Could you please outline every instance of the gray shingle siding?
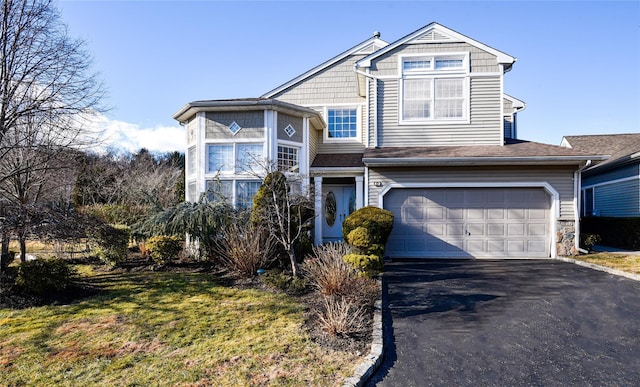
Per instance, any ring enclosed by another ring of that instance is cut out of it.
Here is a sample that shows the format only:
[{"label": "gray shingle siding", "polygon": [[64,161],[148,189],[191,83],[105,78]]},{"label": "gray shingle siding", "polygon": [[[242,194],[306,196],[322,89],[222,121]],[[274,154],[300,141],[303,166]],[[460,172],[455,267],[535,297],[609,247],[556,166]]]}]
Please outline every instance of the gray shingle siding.
[{"label": "gray shingle siding", "polygon": [[287,89],[272,97],[282,101],[305,106],[314,105],[345,103],[363,103],[365,99],[357,94],[357,82],[356,75],[354,71],[354,65],[356,61],[364,57],[364,55],[355,55],[347,57],[341,61],[310,78]]},{"label": "gray shingle siding", "polygon": [[[257,111],[255,112],[248,112],[206,113],[205,136],[206,139],[232,140],[237,139],[243,139],[264,138],[264,111]],[[228,128],[234,121],[243,128],[234,135]]]},{"label": "gray shingle siding", "polygon": [[[283,140],[291,141],[301,143],[303,142],[303,119],[300,117],[295,117],[282,113],[278,113],[277,120],[277,135],[278,139]],[[289,124],[295,129],[295,133],[290,137],[286,134],[284,130]]]}]

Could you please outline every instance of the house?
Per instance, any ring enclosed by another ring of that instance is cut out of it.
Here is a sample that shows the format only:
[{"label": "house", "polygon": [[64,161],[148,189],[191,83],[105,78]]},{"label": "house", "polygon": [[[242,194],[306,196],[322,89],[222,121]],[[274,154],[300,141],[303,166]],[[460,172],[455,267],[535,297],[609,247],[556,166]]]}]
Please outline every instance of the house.
[{"label": "house", "polygon": [[576,252],[578,172],[591,160],[604,158],[593,153],[517,139],[517,114],[525,108],[525,103],[504,93],[505,75],[512,70],[516,58],[437,23],[431,23],[393,42],[384,42],[378,33],[263,95],[252,99],[196,101],[186,104],[173,117],[186,127],[188,140],[186,185],[188,200],[194,201],[208,189],[223,191],[238,207],[248,206],[260,183],[249,160],[260,158],[276,161],[280,170],[301,177],[301,188],[314,193],[316,212],[314,238],[316,244],[342,239],[342,220],[356,209],[370,204],[393,211],[396,221],[385,252],[392,257],[464,258],[469,257],[552,257]]},{"label": "house", "polygon": [[610,155],[609,159],[589,165],[582,171],[581,190],[581,216],[623,217],[640,217],[640,132],[631,134],[589,135],[567,136],[563,137],[562,146],[582,151]]}]

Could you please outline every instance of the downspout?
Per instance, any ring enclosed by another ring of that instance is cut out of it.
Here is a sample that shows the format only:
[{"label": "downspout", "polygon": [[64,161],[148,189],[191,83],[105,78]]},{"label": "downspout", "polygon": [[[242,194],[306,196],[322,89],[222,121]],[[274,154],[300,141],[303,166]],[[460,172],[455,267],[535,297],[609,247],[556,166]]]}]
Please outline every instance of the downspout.
[{"label": "downspout", "polygon": [[[354,65],[354,69],[355,73],[366,77],[371,79],[374,83],[373,94],[373,123],[373,147],[378,148],[378,110],[377,112],[378,103],[377,99],[378,95],[377,91],[378,89],[378,78],[374,76],[369,72],[364,72],[360,70]],[[369,135],[367,139],[367,144],[370,144]],[[367,88],[367,93],[369,93],[369,88]],[[370,100],[366,102],[371,103]]]},{"label": "downspout", "polygon": [[574,172],[575,190],[574,195],[576,198],[576,205],[574,209],[575,214],[576,218],[575,227],[575,234],[574,243],[577,251],[583,254],[588,254],[588,251],[583,249],[579,247],[580,237],[580,211],[582,206],[581,199],[581,175],[583,170],[587,168],[591,165],[591,160],[587,160],[584,166],[580,167],[578,170]]}]

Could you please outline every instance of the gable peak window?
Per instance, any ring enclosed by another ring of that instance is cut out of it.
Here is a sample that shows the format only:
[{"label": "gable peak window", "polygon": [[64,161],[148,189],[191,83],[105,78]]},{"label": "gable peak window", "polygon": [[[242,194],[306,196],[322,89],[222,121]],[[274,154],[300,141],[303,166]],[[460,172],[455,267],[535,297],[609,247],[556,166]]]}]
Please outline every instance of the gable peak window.
[{"label": "gable peak window", "polygon": [[468,54],[454,54],[407,56],[401,58],[401,104],[400,121],[407,123],[415,122],[419,123],[439,121],[462,121],[467,119],[469,101]]}]

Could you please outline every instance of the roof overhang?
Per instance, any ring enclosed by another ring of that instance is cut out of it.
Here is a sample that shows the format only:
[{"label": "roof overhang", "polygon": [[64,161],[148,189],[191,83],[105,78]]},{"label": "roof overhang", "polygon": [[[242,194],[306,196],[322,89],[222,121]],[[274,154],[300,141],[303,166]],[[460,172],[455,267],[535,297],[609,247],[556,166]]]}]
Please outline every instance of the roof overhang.
[{"label": "roof overhang", "polygon": [[410,166],[515,166],[549,166],[554,165],[579,166],[584,165],[590,160],[601,160],[606,159],[606,156],[568,156],[562,157],[550,156],[548,157],[464,157],[442,158],[363,158],[364,164],[368,167],[387,167]]},{"label": "roof overhang", "polygon": [[363,175],[365,171],[365,167],[310,167],[309,171],[312,176],[316,176],[320,175],[324,177],[346,177],[359,176]]},{"label": "roof overhang", "polygon": [[326,127],[326,123],[320,114],[315,110],[297,105],[288,103],[274,99],[256,98],[251,98],[247,99],[219,100],[207,100],[190,102],[185,105],[172,116],[182,124],[199,112],[215,112],[272,110],[285,113],[293,116],[309,118],[313,127],[320,129]]},{"label": "roof overhang", "polygon": [[370,68],[373,60],[393,50],[402,45],[410,42],[431,30],[435,30],[445,35],[458,42],[464,42],[495,55],[498,63],[503,64],[505,72],[509,71],[511,67],[515,62],[516,58],[498,50],[473,39],[465,35],[434,22],[433,22],[404,37],[369,55],[356,63],[356,68]]}]

